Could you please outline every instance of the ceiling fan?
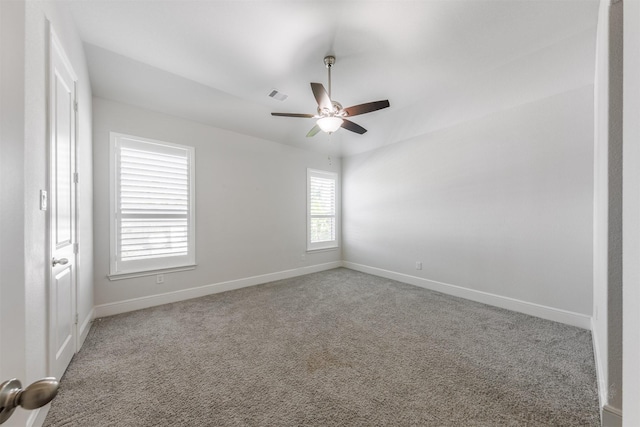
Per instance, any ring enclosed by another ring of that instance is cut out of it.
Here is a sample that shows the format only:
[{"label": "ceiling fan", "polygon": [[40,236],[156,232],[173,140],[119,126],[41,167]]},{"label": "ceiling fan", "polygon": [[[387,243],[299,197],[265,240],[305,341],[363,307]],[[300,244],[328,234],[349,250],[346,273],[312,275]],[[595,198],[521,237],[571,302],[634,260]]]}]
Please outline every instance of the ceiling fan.
[{"label": "ceiling fan", "polygon": [[318,119],[315,126],[307,133],[306,137],[313,137],[321,130],[328,133],[336,132],[340,127],[359,134],[364,134],[368,130],[346,118],[367,113],[389,107],[390,105],[388,100],[383,100],[361,104],[345,108],[338,102],[331,99],[331,69],[335,62],[335,56],[325,56],[324,63],[328,70],[328,92],[321,83],[310,83],[315,98],[318,104],[317,114],[289,113],[270,113],[274,116],[305,118],[313,118]]}]

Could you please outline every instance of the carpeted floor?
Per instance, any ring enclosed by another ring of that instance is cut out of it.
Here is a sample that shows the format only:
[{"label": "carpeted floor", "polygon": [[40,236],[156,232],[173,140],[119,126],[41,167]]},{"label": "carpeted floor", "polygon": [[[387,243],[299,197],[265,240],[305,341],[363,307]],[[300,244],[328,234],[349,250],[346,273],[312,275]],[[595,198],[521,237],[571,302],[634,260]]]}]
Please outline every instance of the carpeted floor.
[{"label": "carpeted floor", "polygon": [[590,332],[565,325],[428,291],[409,285],[345,269],[337,269],[96,320],[82,350],[75,356],[61,382],[60,391],[45,422],[45,426],[544,426],[599,426],[596,380]]}]

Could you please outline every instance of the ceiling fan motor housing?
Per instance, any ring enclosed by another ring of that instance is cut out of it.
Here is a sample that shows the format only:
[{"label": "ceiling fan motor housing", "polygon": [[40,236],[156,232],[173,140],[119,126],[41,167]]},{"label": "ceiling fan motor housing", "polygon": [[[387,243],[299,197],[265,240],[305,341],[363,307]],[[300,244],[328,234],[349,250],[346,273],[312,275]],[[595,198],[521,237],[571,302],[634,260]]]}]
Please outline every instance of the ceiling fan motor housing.
[{"label": "ceiling fan motor housing", "polygon": [[328,68],[332,67],[335,63],[335,57],[333,56],[326,56],[324,59],[324,63],[327,68]]},{"label": "ceiling fan motor housing", "polygon": [[347,116],[347,113],[343,110],[343,106],[338,102],[332,100],[331,103],[332,101],[333,110],[325,109],[327,108],[322,108],[319,106],[317,110],[320,117],[324,117],[335,116],[340,117]]}]

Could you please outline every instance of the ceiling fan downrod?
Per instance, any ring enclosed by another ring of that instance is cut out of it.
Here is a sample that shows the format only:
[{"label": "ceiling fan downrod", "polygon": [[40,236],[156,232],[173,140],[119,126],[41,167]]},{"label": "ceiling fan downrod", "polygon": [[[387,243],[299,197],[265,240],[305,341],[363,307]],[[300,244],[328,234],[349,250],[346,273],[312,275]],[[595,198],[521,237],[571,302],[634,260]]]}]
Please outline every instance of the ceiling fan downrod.
[{"label": "ceiling fan downrod", "polygon": [[324,59],[324,63],[326,67],[328,70],[328,89],[327,93],[330,99],[331,99],[331,69],[332,67],[335,63],[335,57],[333,56],[326,56]]}]

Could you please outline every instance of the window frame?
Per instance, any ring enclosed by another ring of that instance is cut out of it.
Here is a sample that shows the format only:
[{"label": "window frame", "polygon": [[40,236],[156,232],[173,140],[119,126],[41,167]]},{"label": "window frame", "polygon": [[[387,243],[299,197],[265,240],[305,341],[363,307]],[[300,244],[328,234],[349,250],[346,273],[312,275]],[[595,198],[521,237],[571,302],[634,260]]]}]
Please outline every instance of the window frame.
[{"label": "window frame", "polygon": [[[109,204],[110,212],[109,224],[110,240],[110,251],[109,280],[115,280],[155,274],[159,272],[178,271],[194,269],[196,265],[196,248],[195,241],[196,237],[195,222],[195,147],[115,132],[110,132],[110,167],[109,171],[110,185],[110,200]],[[118,254],[121,217],[119,204],[120,192],[120,154],[123,141],[128,141],[134,145],[143,145],[149,148],[156,146],[158,153],[170,151],[181,150],[185,152],[188,166],[188,180],[189,184],[188,195],[187,232],[187,254],[182,256],[158,257],[142,260],[122,261],[118,260]]]},{"label": "window frame", "polygon": [[[307,170],[307,230],[306,234],[307,246],[307,252],[336,249],[339,248],[340,224],[340,200],[339,193],[340,189],[339,182],[339,176],[337,172],[333,172],[309,168]],[[311,177],[316,177],[333,180],[335,185],[334,198],[334,204],[335,210],[333,216],[335,223],[335,233],[334,240],[319,242],[311,242],[311,221],[312,217],[311,212]]]}]

